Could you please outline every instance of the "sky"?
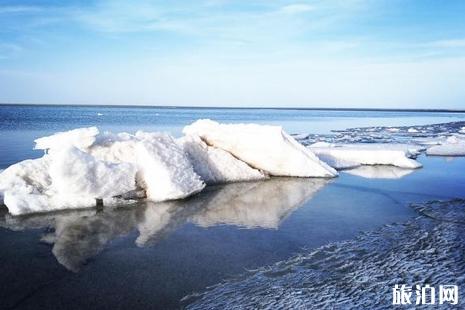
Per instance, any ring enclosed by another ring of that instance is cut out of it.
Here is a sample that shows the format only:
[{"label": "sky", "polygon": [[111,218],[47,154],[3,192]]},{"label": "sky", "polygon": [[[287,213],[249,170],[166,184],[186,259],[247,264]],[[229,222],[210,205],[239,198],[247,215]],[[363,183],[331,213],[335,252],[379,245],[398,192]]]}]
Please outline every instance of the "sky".
[{"label": "sky", "polygon": [[407,0],[346,0],[310,1],[258,0],[110,1],[0,0],[0,102],[7,103],[145,105],[170,106],[294,107],[395,108],[425,108],[465,109],[465,1]]}]

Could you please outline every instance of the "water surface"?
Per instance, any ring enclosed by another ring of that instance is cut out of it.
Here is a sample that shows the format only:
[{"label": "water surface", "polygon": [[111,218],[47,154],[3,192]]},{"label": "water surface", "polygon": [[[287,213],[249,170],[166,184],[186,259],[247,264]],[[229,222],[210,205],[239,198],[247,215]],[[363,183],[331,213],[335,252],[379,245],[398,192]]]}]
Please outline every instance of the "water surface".
[{"label": "water surface", "polygon": [[[421,156],[418,160],[425,166],[417,170],[402,170],[392,167],[370,167],[341,173],[339,177],[331,180],[315,179],[274,178],[269,181],[231,184],[212,187],[187,200],[162,203],[140,202],[131,206],[71,211],[11,218],[2,208],[0,219],[0,299],[5,309],[67,309],[178,308],[183,297],[240,274],[287,259],[304,249],[313,249],[329,243],[353,238],[363,231],[370,231],[389,223],[405,221],[416,215],[408,203],[440,199],[465,198],[465,159]],[[401,112],[364,112],[259,110],[120,108],[90,107],[11,107],[1,106],[0,157],[2,167],[22,159],[42,155],[30,150],[35,137],[61,130],[94,125],[113,131],[164,130],[179,134],[183,126],[198,118],[209,118],[225,121],[281,124],[291,132],[328,132],[332,129],[373,125],[406,125],[464,119],[462,114],[445,114]]]}]

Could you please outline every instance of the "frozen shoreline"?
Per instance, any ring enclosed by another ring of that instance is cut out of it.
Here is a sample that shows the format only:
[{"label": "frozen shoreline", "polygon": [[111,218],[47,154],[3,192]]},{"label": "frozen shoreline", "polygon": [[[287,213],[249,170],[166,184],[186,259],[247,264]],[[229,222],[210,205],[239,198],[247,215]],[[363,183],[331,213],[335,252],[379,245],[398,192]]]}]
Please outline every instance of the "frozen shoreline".
[{"label": "frozen shoreline", "polygon": [[[392,288],[395,284],[440,286],[446,284],[465,285],[465,261],[463,255],[465,240],[465,200],[458,199],[449,201],[436,201],[411,205],[419,216],[406,222],[387,225],[377,230],[364,233],[352,240],[329,244],[314,250],[302,253],[288,260],[279,262],[272,266],[260,268],[234,280],[227,280],[208,289],[203,293],[184,297],[184,305],[187,309],[224,308],[234,307],[247,308],[330,308],[335,306],[350,309],[370,308],[385,309],[392,309]],[[459,304],[465,297],[465,292],[459,289]]]},{"label": "frozen shoreline", "polygon": [[[312,177],[336,177],[339,170],[366,166],[389,165],[408,170],[420,168],[421,164],[414,159],[420,154],[465,156],[465,127],[460,123],[442,124],[396,128],[390,127],[380,127],[353,129],[333,136],[330,144],[327,137],[319,137],[308,134],[290,136],[281,127],[252,124],[222,124],[209,120],[199,120],[184,128],[184,137],[176,139],[165,133],[138,132],[134,135],[126,133],[102,133],[95,127],[77,129],[37,139],[35,148],[45,150],[43,158],[23,161],[11,166],[0,173],[0,198],[13,215],[68,209],[93,207],[100,202],[104,205],[130,203],[142,197],[155,202],[187,198],[203,190],[206,185],[242,181],[265,180],[271,176]],[[359,137],[370,137],[376,140],[382,133],[392,142],[376,143],[372,140],[367,140],[363,143],[355,143]],[[397,173],[404,176],[409,173]]]}]

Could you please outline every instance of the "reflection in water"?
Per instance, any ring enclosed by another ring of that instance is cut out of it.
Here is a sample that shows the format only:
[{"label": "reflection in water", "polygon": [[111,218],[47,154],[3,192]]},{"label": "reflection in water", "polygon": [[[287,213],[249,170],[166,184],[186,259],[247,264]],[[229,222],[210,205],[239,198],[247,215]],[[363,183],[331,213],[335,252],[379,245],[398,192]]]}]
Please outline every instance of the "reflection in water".
[{"label": "reflection in water", "polygon": [[46,239],[54,243],[52,251],[59,263],[60,263],[68,269],[74,271],[78,271],[80,266],[84,264],[89,258],[93,257],[103,250],[106,243],[119,236],[128,234],[133,228],[136,222],[135,213],[131,210],[126,209],[115,212],[104,212],[91,216],[59,219],[56,223],[54,236]]},{"label": "reflection in water", "polygon": [[348,170],[344,170],[344,172],[353,175],[371,179],[399,179],[412,173],[417,170],[412,169],[408,169],[396,167],[397,166],[380,165],[370,166],[366,165],[364,166],[360,166],[356,168]]},{"label": "reflection in water", "polygon": [[275,178],[265,182],[239,183],[231,184],[221,187],[215,194],[198,213],[191,217],[190,221],[202,227],[207,227],[222,224],[226,224],[250,228],[260,228],[277,229],[280,223],[286,216],[299,207],[309,199],[329,181],[322,179],[286,178],[287,179]]},{"label": "reflection in water", "polygon": [[234,225],[246,228],[277,228],[284,218],[307,201],[329,181],[322,179],[274,178],[267,181],[236,183],[208,188],[203,192],[191,199],[161,203],[141,202],[137,206],[118,208],[106,208],[101,213],[95,210],[73,211],[15,217],[5,214],[0,222],[0,226],[13,230],[38,229],[48,229],[41,241],[54,245],[52,251],[58,262],[71,271],[78,271],[87,260],[95,256],[104,249],[106,244],[117,237],[126,235],[136,228],[140,232],[135,242],[139,247],[154,244],[185,223],[193,223],[202,227],[208,227],[220,224]]}]

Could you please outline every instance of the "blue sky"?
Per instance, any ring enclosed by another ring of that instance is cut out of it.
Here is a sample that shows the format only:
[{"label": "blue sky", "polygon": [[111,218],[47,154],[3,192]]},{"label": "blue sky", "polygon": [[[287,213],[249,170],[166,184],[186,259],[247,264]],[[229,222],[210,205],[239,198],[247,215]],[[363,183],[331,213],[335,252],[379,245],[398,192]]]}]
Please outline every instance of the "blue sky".
[{"label": "blue sky", "polygon": [[0,102],[17,103],[182,105],[198,106],[363,107],[388,108],[440,108],[465,109],[465,1],[402,0],[268,1],[263,0],[235,1],[221,0],[187,1],[6,1],[0,0]]}]

